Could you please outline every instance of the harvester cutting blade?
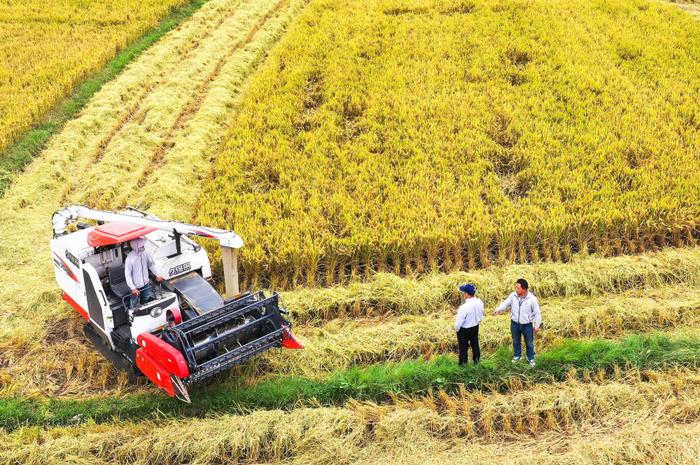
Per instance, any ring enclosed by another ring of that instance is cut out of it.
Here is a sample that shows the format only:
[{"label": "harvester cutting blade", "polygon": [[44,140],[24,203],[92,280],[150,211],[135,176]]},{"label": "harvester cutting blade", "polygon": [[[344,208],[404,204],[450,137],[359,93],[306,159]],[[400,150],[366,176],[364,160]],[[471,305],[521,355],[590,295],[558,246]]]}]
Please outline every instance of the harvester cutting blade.
[{"label": "harvester cutting blade", "polygon": [[261,291],[253,294],[247,293],[227,302],[220,307],[165,330],[162,336],[165,341],[174,346],[183,354],[189,368],[189,375],[184,381],[189,384],[204,380],[245,361],[267,350],[277,347],[294,345],[289,330],[289,324],[282,316],[277,293],[268,298]]},{"label": "harvester cutting blade", "polygon": [[191,400],[187,388],[180,378],[174,375],[171,375],[170,378],[174,389],[175,397],[182,401],[187,403],[191,403]]}]

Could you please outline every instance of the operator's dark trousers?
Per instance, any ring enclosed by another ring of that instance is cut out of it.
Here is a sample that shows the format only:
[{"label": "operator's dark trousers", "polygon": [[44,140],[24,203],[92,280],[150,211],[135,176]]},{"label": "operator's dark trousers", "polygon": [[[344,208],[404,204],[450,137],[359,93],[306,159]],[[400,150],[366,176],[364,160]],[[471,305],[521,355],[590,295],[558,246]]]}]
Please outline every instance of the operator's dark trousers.
[{"label": "operator's dark trousers", "polygon": [[150,283],[146,284],[146,285],[139,289],[140,294],[136,296],[132,294],[130,296],[130,308],[134,309],[135,308],[150,301],[151,300],[155,299],[155,293]]},{"label": "operator's dark trousers", "polygon": [[472,353],[472,358],[475,364],[479,362],[480,358],[479,338],[478,333],[479,329],[479,325],[468,328],[460,328],[457,334],[459,349],[459,366],[466,365],[468,360],[468,349],[471,345]]}]

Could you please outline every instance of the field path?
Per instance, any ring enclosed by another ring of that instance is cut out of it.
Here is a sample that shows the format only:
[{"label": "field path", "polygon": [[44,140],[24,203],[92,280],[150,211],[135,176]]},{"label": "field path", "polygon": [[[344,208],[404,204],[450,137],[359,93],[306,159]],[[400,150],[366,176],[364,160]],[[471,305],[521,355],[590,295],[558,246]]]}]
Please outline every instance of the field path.
[{"label": "field path", "polygon": [[[293,19],[305,6],[307,0],[211,0],[187,21],[148,50],[116,79],[104,86],[80,114],[50,141],[46,149],[16,180],[0,201],[0,296],[4,310],[0,318],[0,391],[5,391],[10,384],[54,394],[74,392],[78,384],[68,382],[75,366],[76,372],[89,373],[82,381],[94,384],[94,375],[106,383],[110,370],[96,358],[97,354],[83,348],[84,341],[65,326],[66,307],[60,299],[54,280],[49,251],[52,212],[68,204],[81,203],[107,209],[116,209],[132,204],[171,218],[190,219],[203,180],[209,172],[211,162],[232,123],[249,78]],[[51,339],[52,349],[46,350],[47,338]]]}]

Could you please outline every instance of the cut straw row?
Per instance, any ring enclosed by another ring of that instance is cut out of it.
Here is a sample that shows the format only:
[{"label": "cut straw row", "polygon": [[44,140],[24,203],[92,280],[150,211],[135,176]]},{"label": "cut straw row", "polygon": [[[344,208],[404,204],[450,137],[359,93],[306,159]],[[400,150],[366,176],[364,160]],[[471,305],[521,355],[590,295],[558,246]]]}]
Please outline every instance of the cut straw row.
[{"label": "cut straw row", "polygon": [[[457,342],[453,327],[454,319],[453,312],[447,309],[440,313],[421,315],[404,315],[366,319],[341,318],[317,327],[303,326],[294,329],[294,334],[305,347],[299,351],[272,351],[253,361],[244,373],[249,376],[275,376],[281,374],[301,375],[313,377],[326,376],[334,371],[362,365],[456,352]],[[700,300],[694,287],[671,286],[641,291],[629,291],[621,295],[587,296],[546,299],[540,302],[545,329],[536,335],[536,349],[540,351],[567,338],[614,338],[627,334],[671,329],[677,327],[700,327]],[[487,354],[502,346],[507,346],[511,340],[508,316],[493,317],[488,307],[487,314],[480,326],[480,344],[483,354]]]},{"label": "cut straw row", "polygon": [[450,459],[464,453],[458,463],[525,463],[525,457],[536,463],[596,463],[615,459],[615,463],[626,463],[639,454],[645,454],[647,464],[689,464],[698,452],[696,437],[700,432],[699,378],[697,372],[672,371],[650,375],[632,370],[623,378],[598,384],[573,381],[505,394],[482,395],[465,392],[449,395],[442,391],[432,392],[421,398],[397,400],[394,405],[380,406],[372,403],[352,402],[342,408],[300,408],[293,411],[259,411],[241,415],[226,415],[203,419],[175,419],[161,418],[138,423],[120,422],[42,429],[28,426],[12,433],[0,432],[0,460],[28,465],[48,463],[133,463],[138,464],[189,463],[193,464],[290,461],[317,464],[386,463],[455,463]]},{"label": "cut straw row", "polygon": [[578,259],[569,263],[544,263],[496,267],[481,271],[431,275],[421,278],[402,278],[392,274],[378,273],[366,282],[356,282],[349,285],[326,288],[309,288],[283,293],[283,302],[297,324],[341,317],[350,318],[391,314],[425,314],[444,309],[446,305],[458,305],[460,295],[457,287],[465,282],[476,283],[478,296],[490,307],[494,307],[512,293],[515,279],[526,278],[530,284],[532,292],[540,298],[586,295],[593,296],[636,289],[653,289],[672,284],[683,284],[694,285],[700,283],[700,247],[681,249],[670,248],[656,253],[610,258],[591,257]]}]

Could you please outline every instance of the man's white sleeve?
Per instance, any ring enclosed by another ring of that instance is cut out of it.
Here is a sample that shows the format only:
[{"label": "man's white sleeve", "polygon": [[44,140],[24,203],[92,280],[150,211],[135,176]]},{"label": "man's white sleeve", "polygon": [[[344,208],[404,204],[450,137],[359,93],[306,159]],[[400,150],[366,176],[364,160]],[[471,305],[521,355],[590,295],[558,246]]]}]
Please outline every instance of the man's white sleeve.
[{"label": "man's white sleeve", "polygon": [[134,285],[132,277],[133,269],[133,261],[127,259],[125,262],[125,267],[124,269],[126,282],[130,289],[135,289],[138,288]]},{"label": "man's white sleeve", "polygon": [[513,294],[509,295],[507,299],[502,302],[497,308],[497,310],[499,313],[503,311],[508,307],[511,305],[512,295]]},{"label": "man's white sleeve", "polygon": [[537,298],[533,296],[533,301],[531,306],[533,314],[533,318],[532,321],[534,321],[534,328],[539,328],[541,324],[542,320],[541,312]]},{"label": "man's white sleeve", "polygon": [[455,331],[459,331],[459,330],[462,326],[466,317],[466,310],[465,305],[463,305],[459,307],[455,320]]},{"label": "man's white sleeve", "polygon": [[147,260],[149,270],[156,276],[160,275],[159,274],[159,273],[154,260],[150,254],[148,254],[147,257],[148,262]]}]

